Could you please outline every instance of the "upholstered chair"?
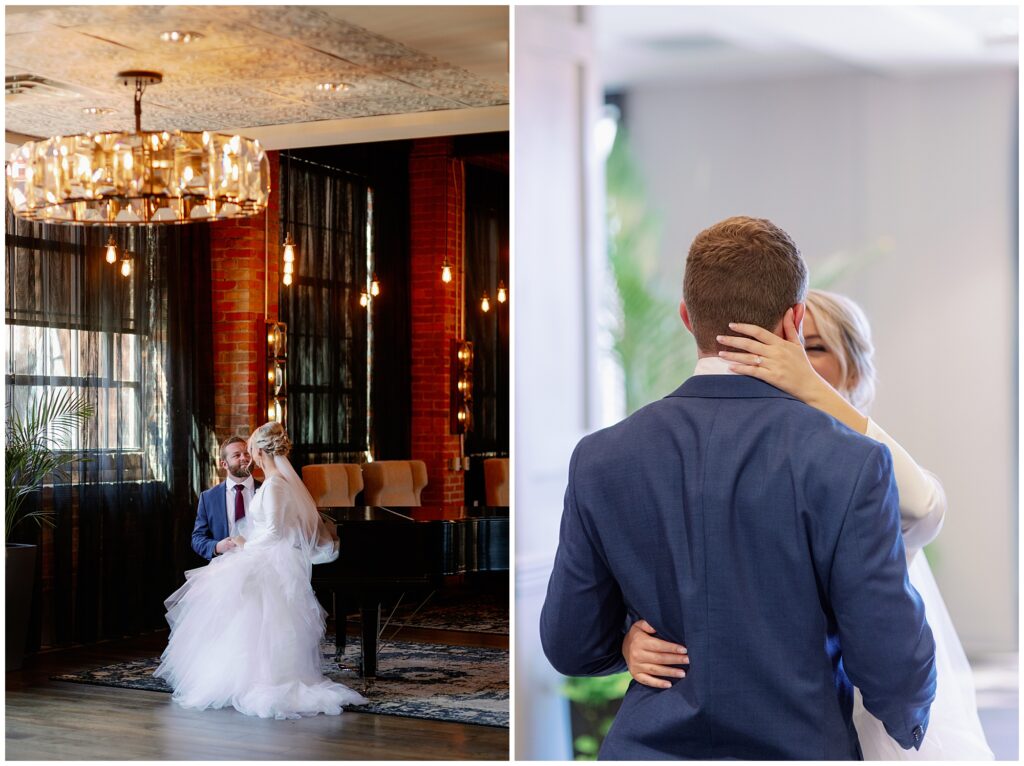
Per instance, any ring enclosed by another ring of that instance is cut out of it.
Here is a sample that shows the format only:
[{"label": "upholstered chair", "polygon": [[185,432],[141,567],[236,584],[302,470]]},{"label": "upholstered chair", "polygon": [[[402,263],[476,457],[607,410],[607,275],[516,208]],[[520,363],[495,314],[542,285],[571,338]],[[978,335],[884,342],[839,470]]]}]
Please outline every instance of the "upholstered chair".
[{"label": "upholstered chair", "polygon": [[486,506],[509,506],[510,483],[509,458],[490,458],[483,460]]},{"label": "upholstered chair", "polygon": [[362,466],[365,489],[364,496],[366,505],[408,507],[421,505],[421,492],[428,482],[426,466],[422,460],[389,460],[367,463]]},{"label": "upholstered chair", "polygon": [[363,489],[364,483],[360,465],[352,463],[340,464],[316,464],[304,466],[302,470],[302,480],[318,507],[354,507],[356,495]]}]

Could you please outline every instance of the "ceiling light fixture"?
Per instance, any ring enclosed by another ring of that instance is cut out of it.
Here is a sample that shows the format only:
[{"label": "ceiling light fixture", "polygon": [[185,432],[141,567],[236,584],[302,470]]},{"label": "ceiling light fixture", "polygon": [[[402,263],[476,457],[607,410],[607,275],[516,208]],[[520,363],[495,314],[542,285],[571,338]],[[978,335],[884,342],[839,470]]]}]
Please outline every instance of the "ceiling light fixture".
[{"label": "ceiling light fixture", "polygon": [[174,30],[162,32],[159,38],[165,42],[188,44],[203,37],[201,33],[190,31],[181,31]]},{"label": "ceiling light fixture", "polygon": [[84,107],[82,110],[85,115],[105,115],[114,114],[116,110],[105,107]]},{"label": "ceiling light fixture", "polygon": [[270,196],[270,169],[266,153],[257,140],[212,132],[148,131],[141,130],[141,99],[147,85],[161,83],[161,73],[135,70],[118,73],[117,80],[127,86],[134,85],[135,132],[88,133],[27,142],[11,155],[7,168],[7,193],[14,215],[33,221],[84,225],[177,224],[200,220],[239,218],[263,213]]},{"label": "ceiling light fixture", "polygon": [[350,90],[352,86],[346,83],[338,82],[334,83],[330,82],[323,82],[316,85],[316,90],[326,92],[342,92]]}]

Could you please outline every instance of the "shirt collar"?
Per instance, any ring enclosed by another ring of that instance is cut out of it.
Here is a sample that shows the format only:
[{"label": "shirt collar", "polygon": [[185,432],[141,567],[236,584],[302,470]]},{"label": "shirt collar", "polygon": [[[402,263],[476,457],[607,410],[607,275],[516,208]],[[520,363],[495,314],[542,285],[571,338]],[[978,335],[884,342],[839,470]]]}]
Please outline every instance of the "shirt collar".
[{"label": "shirt collar", "polygon": [[698,360],[693,375],[739,375],[728,368],[731,362],[716,356],[714,357],[703,357]]},{"label": "shirt collar", "polygon": [[228,473],[226,480],[229,489],[233,489],[234,486],[240,484],[249,489],[254,489],[254,479],[251,474],[243,481],[239,481]]}]

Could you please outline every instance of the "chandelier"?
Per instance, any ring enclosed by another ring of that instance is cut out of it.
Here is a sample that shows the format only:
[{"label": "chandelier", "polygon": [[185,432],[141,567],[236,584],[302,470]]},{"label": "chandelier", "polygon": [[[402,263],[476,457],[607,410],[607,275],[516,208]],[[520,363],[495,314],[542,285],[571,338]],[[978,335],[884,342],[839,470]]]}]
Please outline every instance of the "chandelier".
[{"label": "chandelier", "polygon": [[161,73],[135,70],[118,73],[118,82],[135,86],[135,132],[89,133],[28,142],[15,151],[7,165],[7,195],[15,215],[32,221],[86,225],[174,224],[252,216],[263,211],[269,202],[270,175],[268,158],[258,141],[221,133],[141,130],[141,99],[147,85],[161,83]]}]

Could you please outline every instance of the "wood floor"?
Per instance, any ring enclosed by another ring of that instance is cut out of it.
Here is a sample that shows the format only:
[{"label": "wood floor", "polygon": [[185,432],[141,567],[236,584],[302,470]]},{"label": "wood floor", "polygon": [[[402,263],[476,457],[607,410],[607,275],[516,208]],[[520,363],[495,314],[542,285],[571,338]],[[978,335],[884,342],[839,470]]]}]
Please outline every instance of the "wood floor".
[{"label": "wood floor", "polygon": [[[285,721],[250,718],[231,709],[196,712],[174,706],[168,694],[85,685],[49,680],[52,675],[159,655],[166,643],[166,631],[137,638],[37,655],[27,660],[24,670],[6,673],[6,760],[509,760],[508,729],[351,712]],[[509,637],[489,634],[403,629],[400,639],[507,648]]]}]

